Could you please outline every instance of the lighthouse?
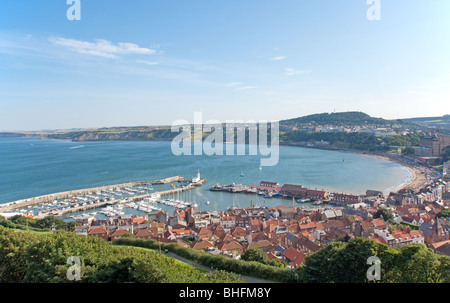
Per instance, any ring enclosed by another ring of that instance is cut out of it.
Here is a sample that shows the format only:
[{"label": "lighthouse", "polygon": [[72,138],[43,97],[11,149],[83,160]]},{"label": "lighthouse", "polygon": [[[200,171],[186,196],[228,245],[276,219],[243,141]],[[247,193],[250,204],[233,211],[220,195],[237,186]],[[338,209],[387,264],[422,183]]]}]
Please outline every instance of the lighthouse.
[{"label": "lighthouse", "polygon": [[197,172],[196,178],[195,176],[192,180],[192,183],[196,183],[200,181],[201,180],[200,175],[199,169]]}]

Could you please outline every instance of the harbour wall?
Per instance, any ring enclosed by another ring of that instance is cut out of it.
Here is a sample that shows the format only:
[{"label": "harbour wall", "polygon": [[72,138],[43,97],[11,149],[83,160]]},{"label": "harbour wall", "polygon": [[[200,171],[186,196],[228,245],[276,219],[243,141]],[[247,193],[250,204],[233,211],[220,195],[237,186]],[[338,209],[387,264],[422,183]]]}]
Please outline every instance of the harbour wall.
[{"label": "harbour wall", "polygon": [[[121,189],[129,187],[164,184],[180,181],[181,182],[186,180],[180,176],[171,177],[154,181],[148,181],[132,182],[120,184],[103,186],[99,187],[84,189],[74,190],[56,193],[20,200],[3,204],[0,205],[0,213],[8,212],[12,210],[50,202],[55,200],[72,198],[89,194],[94,194],[103,190],[107,190],[119,188]],[[161,192],[155,193],[163,196],[192,189],[196,186],[202,186],[206,181],[206,179],[202,179],[191,186],[180,188],[176,188]],[[103,205],[98,206],[99,203],[95,203],[93,208],[105,206]],[[142,199],[149,196],[150,195],[144,195]]]}]

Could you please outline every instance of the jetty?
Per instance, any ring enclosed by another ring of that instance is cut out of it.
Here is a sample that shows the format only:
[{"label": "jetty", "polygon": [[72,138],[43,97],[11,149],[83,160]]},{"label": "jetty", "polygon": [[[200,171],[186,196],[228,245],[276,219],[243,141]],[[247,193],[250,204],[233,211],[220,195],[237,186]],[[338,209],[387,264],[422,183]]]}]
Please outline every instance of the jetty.
[{"label": "jetty", "polygon": [[175,177],[171,177],[155,181],[150,182],[147,184],[155,185],[162,184],[166,184],[174,182],[181,181],[185,180],[184,177],[180,176],[173,176]]},{"label": "jetty", "polygon": [[[164,184],[180,181],[182,182],[186,179],[180,176],[175,176],[159,180],[151,181],[143,181],[133,182],[82,189],[49,194],[2,204],[0,204],[0,213],[6,213],[14,210],[51,202],[58,200],[71,199],[113,189],[123,189],[141,186]],[[195,181],[186,186],[177,188],[176,186],[172,189],[150,194],[131,197],[127,198],[134,200],[132,201],[141,200],[155,194],[162,196],[168,195],[193,189],[194,188],[202,185],[208,180],[197,178],[190,181]],[[88,205],[65,209],[57,212],[60,214],[102,207],[108,204],[120,202],[121,198],[117,200],[105,201]]]}]

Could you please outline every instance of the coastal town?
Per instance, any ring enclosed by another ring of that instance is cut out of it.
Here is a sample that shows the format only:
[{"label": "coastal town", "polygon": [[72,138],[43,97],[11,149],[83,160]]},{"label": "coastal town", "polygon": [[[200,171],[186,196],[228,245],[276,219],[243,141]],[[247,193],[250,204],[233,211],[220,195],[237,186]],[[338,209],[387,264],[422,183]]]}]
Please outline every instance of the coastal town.
[{"label": "coastal town", "polygon": [[[213,254],[239,259],[248,250],[254,248],[263,251],[269,260],[279,260],[292,270],[305,263],[308,256],[324,247],[328,243],[362,237],[396,248],[413,243],[422,243],[439,255],[450,255],[450,220],[448,210],[450,203],[450,178],[448,174],[448,153],[450,138],[444,131],[438,134],[427,133],[426,129],[408,124],[404,125],[373,119],[373,124],[366,123],[367,117],[359,113],[320,115],[284,121],[280,126],[280,131],[285,132],[280,143],[313,148],[347,150],[341,143],[354,144],[351,133],[370,134],[379,139],[375,143],[354,145],[350,151],[399,163],[411,172],[411,178],[390,193],[368,188],[364,194],[341,193],[308,188],[300,184],[280,184],[275,180],[260,180],[259,184],[216,184],[210,187],[209,191],[230,193],[227,210],[204,210],[195,203],[179,196],[207,183],[205,179],[201,179],[199,170],[191,180],[176,176],[154,181],[126,183],[58,193],[2,204],[0,208],[0,214],[7,218],[16,215],[39,219],[49,216],[73,220],[77,224],[71,232],[89,237],[98,237],[110,243],[124,236],[142,239],[151,239],[165,243],[172,243]],[[235,195],[253,195],[265,199],[277,198],[285,201],[276,206],[272,202],[269,206],[252,203],[245,208],[234,204]],[[323,139],[332,138],[328,134],[345,134],[339,142],[332,143]],[[336,123],[336,116],[342,121],[346,118],[361,119],[365,122]],[[318,118],[334,123],[321,123],[317,126]],[[125,209],[133,209],[137,212],[128,213]],[[402,146],[396,147],[397,139]]]},{"label": "coastal town", "polygon": [[[141,239],[152,239],[166,243],[173,243],[214,254],[218,254],[237,259],[250,248],[256,248],[262,250],[270,260],[278,259],[291,269],[304,264],[307,256],[319,250],[326,244],[339,240],[349,240],[356,237],[364,237],[395,248],[413,243],[423,243],[437,254],[450,255],[450,218],[438,215],[450,206],[450,177],[444,173],[439,179],[428,180],[421,175],[426,174],[416,167],[415,177],[406,187],[386,195],[376,190],[367,190],[365,195],[354,195],[330,193],[308,189],[300,185],[286,184],[281,186],[275,182],[263,181],[258,185],[253,185],[245,189],[266,194],[277,194],[292,200],[292,206],[281,205],[276,207],[270,207],[251,205],[246,208],[230,208],[225,211],[198,211],[195,206],[177,208],[172,212],[158,210],[145,216],[129,215],[119,215],[100,220],[90,216],[75,219],[78,224],[72,232],[90,237],[98,237],[106,241],[113,241],[126,235]],[[243,189],[231,188],[216,185],[210,189],[235,192]],[[310,207],[306,207],[302,205],[306,200],[320,202]],[[380,209],[392,214],[392,218],[384,218]]]},{"label": "coastal town", "polygon": [[[263,251],[269,260],[279,260],[292,269],[305,263],[306,258],[329,243],[341,240],[347,241],[356,237],[367,238],[395,248],[414,243],[422,243],[439,255],[450,255],[450,220],[448,210],[450,203],[450,183],[448,153],[450,138],[446,133],[432,134],[414,126],[393,124],[382,120],[382,129],[375,118],[374,124],[361,123],[364,127],[334,123],[317,125],[317,119],[343,119],[343,115],[332,114],[288,120],[280,125],[280,130],[288,133],[282,139],[294,139],[295,143],[286,141],[281,143],[313,148],[345,150],[341,141],[333,144],[323,140],[327,134],[352,133],[372,133],[378,140],[372,145],[360,145],[350,151],[399,163],[411,171],[411,179],[389,193],[368,188],[364,194],[341,193],[308,188],[300,184],[280,184],[275,180],[260,180],[259,184],[216,184],[210,187],[209,191],[230,193],[227,210],[204,210],[195,203],[179,196],[206,183],[206,179],[201,179],[199,170],[191,180],[176,176],[154,181],[126,183],[58,193],[2,204],[0,208],[0,215],[7,217],[18,215],[39,219],[49,216],[74,220],[77,224],[71,232],[89,237],[98,237],[110,243],[124,236],[177,244],[197,250],[238,259],[248,250],[254,248]],[[257,205],[252,203],[246,207],[235,205],[233,200],[236,195],[255,195],[266,199],[277,198],[286,201],[276,206]],[[352,119],[359,118],[367,121],[367,117],[361,114],[345,113]],[[402,142],[402,146],[395,146],[395,140],[407,139],[416,140]],[[124,209],[136,209],[135,213],[126,213]],[[158,185],[168,185],[162,189],[154,190]],[[341,139],[350,143],[350,136]],[[97,208],[102,217],[95,216]],[[306,134],[315,134],[311,138]]]}]

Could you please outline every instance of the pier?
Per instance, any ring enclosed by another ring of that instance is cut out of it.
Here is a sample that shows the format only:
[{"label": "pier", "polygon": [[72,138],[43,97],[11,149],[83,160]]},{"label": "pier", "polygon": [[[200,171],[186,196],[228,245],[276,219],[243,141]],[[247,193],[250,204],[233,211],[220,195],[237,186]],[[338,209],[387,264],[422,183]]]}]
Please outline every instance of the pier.
[{"label": "pier", "polygon": [[[86,189],[74,190],[50,194],[16,201],[3,204],[0,205],[0,213],[5,213],[13,210],[51,202],[56,200],[60,200],[74,198],[81,196],[93,194],[98,192],[105,191],[112,189],[118,189],[130,188],[140,186],[163,184],[179,181],[184,181],[185,179],[180,176],[171,177],[154,181],[134,182],[90,188]],[[153,194],[158,194],[161,196],[168,195],[189,190],[202,185],[206,182],[206,179],[195,180],[195,183],[191,183],[187,186],[178,188],[175,187],[172,189],[160,192],[152,193]],[[63,211],[59,211],[58,214],[85,210],[102,207],[108,204],[119,202],[121,200],[114,200],[112,201],[106,201],[89,205],[72,208],[68,208]],[[128,199],[141,200],[150,196],[150,194],[131,197]]]},{"label": "pier", "polygon": [[147,183],[153,185],[166,184],[179,181],[183,181],[185,179],[181,176],[173,176],[175,177],[171,177],[155,181],[154,181]]}]

